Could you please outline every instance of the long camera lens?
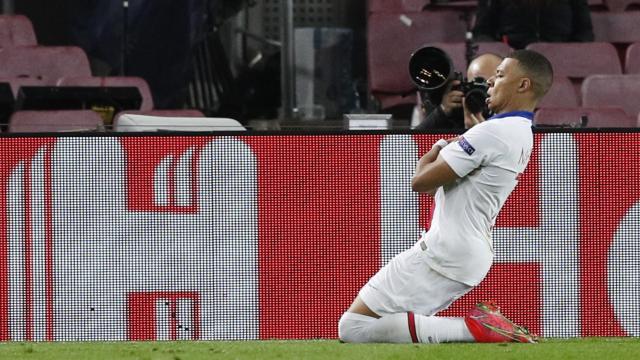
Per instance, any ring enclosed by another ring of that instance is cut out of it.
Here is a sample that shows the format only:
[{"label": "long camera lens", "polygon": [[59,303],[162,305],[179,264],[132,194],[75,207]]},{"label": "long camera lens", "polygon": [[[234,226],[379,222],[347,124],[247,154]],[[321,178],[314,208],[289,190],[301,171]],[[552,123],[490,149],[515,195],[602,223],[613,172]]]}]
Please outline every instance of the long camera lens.
[{"label": "long camera lens", "polygon": [[447,83],[451,76],[453,67],[452,62],[448,55],[441,49],[434,47],[423,47],[412,54],[409,64],[409,70],[411,78],[418,88],[422,90],[432,90],[440,87]]}]

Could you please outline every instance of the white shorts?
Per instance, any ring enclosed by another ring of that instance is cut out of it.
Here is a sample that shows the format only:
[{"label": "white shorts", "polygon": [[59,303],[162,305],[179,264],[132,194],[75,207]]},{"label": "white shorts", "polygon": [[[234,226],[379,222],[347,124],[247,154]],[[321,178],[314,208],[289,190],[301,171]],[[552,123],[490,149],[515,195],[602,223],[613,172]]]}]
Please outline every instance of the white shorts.
[{"label": "white shorts", "polygon": [[421,240],[409,249],[395,256],[390,262],[377,272],[359,292],[359,296],[372,311],[381,316],[397,313],[408,312],[429,316],[433,315],[445,309],[460,297],[470,291],[473,287],[446,277],[434,270],[426,263],[424,253],[420,245]]}]

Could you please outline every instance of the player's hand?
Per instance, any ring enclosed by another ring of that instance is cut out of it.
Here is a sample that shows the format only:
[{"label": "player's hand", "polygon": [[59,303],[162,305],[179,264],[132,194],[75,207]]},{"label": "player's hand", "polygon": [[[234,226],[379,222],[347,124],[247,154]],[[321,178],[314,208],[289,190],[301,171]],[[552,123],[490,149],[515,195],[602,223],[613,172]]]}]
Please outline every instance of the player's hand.
[{"label": "player's hand", "polygon": [[442,99],[441,104],[442,109],[447,116],[451,115],[452,111],[463,106],[463,100],[464,92],[457,90],[451,90],[456,86],[460,85],[460,80],[455,80],[448,83]]},{"label": "player's hand", "polygon": [[469,129],[474,126],[486,120],[483,115],[482,112],[476,113],[475,114],[470,112],[467,107],[466,104],[463,99],[464,124],[466,129]]}]

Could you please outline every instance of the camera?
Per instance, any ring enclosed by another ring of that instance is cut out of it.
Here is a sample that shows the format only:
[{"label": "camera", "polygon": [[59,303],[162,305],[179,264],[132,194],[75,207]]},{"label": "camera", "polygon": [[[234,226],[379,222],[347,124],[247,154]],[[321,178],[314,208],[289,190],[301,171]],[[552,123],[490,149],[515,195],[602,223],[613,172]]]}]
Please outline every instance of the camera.
[{"label": "camera", "polygon": [[460,80],[460,84],[453,89],[463,91],[465,98],[465,103],[470,112],[475,113],[481,112],[487,114],[488,110],[485,102],[489,86],[485,79],[479,77],[469,80],[463,77],[462,73],[453,71],[453,64],[451,58],[442,50],[436,47],[427,46],[419,49],[411,55],[409,66],[410,77],[419,90],[424,91],[431,91],[439,88],[445,86],[451,81]]}]

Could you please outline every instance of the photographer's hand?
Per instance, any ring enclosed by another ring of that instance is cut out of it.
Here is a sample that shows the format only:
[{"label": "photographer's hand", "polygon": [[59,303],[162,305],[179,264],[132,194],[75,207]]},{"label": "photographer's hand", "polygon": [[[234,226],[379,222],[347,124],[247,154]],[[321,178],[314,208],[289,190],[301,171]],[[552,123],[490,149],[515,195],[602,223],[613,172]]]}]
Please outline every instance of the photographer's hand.
[{"label": "photographer's hand", "polygon": [[456,86],[460,85],[460,80],[454,80],[449,83],[443,95],[442,100],[440,105],[442,110],[448,116],[450,116],[453,110],[462,107],[462,102],[464,94],[462,91],[457,90],[453,90]]},{"label": "photographer's hand", "polygon": [[477,113],[473,113],[469,112],[463,97],[464,122],[465,129],[469,129],[474,126],[486,120],[482,112]]}]

